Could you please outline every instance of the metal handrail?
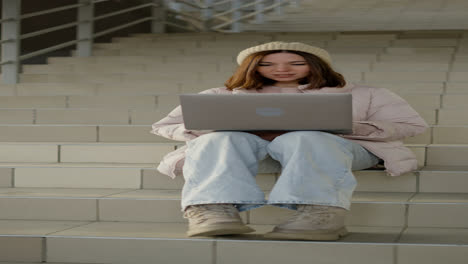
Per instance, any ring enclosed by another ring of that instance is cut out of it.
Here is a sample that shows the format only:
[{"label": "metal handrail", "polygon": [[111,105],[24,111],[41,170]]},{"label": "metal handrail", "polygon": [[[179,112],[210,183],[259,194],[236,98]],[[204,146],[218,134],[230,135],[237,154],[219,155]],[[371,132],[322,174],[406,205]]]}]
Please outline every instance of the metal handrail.
[{"label": "metal handrail", "polygon": [[20,56],[19,57],[20,60],[23,60],[31,58],[37,56],[45,54],[49,52],[53,51],[66,47],[71,46],[81,41],[85,40],[87,39],[81,39],[79,40],[75,40],[67,42],[60,44],[47,48],[37,51],[33,52]]},{"label": "metal handrail", "polygon": [[183,0],[176,0],[176,2],[182,3],[192,7],[200,9],[204,9],[208,8],[208,6],[202,5],[197,4],[193,3]]},{"label": "metal handrail", "polygon": [[[78,43],[81,41],[85,41],[90,39],[78,39],[80,40],[75,40],[56,45],[51,47],[20,56],[19,59],[22,60],[28,59],[37,56],[41,55],[73,45]],[[97,33],[93,34],[93,38],[95,38],[114,32],[124,28],[126,28],[140,23],[154,19],[150,17],[146,17],[126,24],[108,29]]]},{"label": "metal handrail", "polygon": [[32,37],[33,37],[47,33],[53,32],[56,31],[63,29],[72,27],[76,26],[80,24],[79,22],[71,22],[73,23],[68,23],[63,25],[52,27],[51,27],[47,29],[37,31],[21,35],[20,38],[21,39],[26,39]]},{"label": "metal handrail", "polygon": [[[217,31],[225,31],[220,29],[237,22],[250,18],[259,14],[264,13],[279,6],[287,4],[292,1],[286,1],[281,3],[275,3],[268,7],[263,7],[263,10],[255,11],[250,13],[234,19],[229,19],[222,17],[231,14],[242,9],[262,3],[266,2],[266,0],[258,0],[253,2],[242,5],[238,7],[227,10],[213,15],[208,19],[196,17],[196,16],[179,11],[171,10],[169,11],[176,14],[194,19],[200,22],[205,22],[209,20],[217,19],[225,22],[209,28],[212,30]],[[200,9],[211,8],[215,6],[231,2],[231,0],[226,0],[206,6],[196,4],[189,2],[185,0],[176,0],[176,2],[184,4]],[[182,18],[181,19],[192,24],[192,26],[198,27],[186,19]]]},{"label": "metal handrail", "polygon": [[216,6],[228,3],[232,1],[233,0],[226,0],[220,1],[216,3],[210,4],[212,5],[197,4],[189,2],[185,0],[177,0],[175,1],[193,7],[200,9],[205,9],[212,8]]},{"label": "metal handrail", "polygon": [[[154,6],[154,4],[152,3],[147,3],[149,4],[144,4],[137,6],[129,8],[124,9],[119,11],[109,13],[104,15],[98,16],[93,19],[93,21],[97,21],[103,19],[121,14],[127,13],[132,11],[145,8]],[[105,0],[107,1],[109,0]]]},{"label": "metal handrail", "polygon": [[237,11],[243,9],[243,8],[258,4],[259,3],[266,1],[264,0],[259,0],[257,1],[240,6],[241,7],[231,9],[217,14],[212,16],[215,17],[222,16],[227,14],[232,13],[235,11]]},{"label": "metal handrail", "polygon": [[2,65],[11,64],[15,62],[13,61],[9,60],[11,61],[0,62],[0,65]]},{"label": "metal handrail", "polygon": [[[260,13],[264,13],[266,11],[274,8],[281,5],[286,5],[286,3],[277,3],[258,11],[256,11],[252,13],[242,16],[241,17],[237,19],[233,19],[228,22],[223,23],[216,26],[211,27],[211,29],[216,30],[231,24],[238,21],[244,20],[244,19],[252,17]],[[262,2],[264,1],[259,1]]]},{"label": "metal handrail", "polygon": [[5,43],[12,42],[16,40],[14,39],[7,39],[5,40],[0,40],[0,44]]},{"label": "metal handrail", "polygon": [[103,31],[93,34],[93,37],[96,38],[119,30],[125,28],[141,23],[152,20],[154,19],[151,17],[147,17],[145,18],[144,18],[130,22],[126,24],[120,25],[122,26],[117,26]]},{"label": "metal handrail", "polygon": [[223,0],[225,1],[220,1],[216,3],[214,3],[208,7],[213,7],[224,4],[231,2],[231,0]]},{"label": "metal handrail", "polygon": [[15,21],[15,19],[13,18],[8,18],[4,19],[0,19],[0,25],[2,23],[11,21]]},{"label": "metal handrail", "polygon": [[168,10],[168,12],[169,12],[179,15],[188,17],[201,22],[207,21],[205,19],[198,17],[195,16],[185,12],[172,10]]},{"label": "metal handrail", "polygon": [[24,19],[36,16],[53,13],[66,10],[72,9],[84,6],[86,6],[86,4],[72,4],[74,5],[69,5],[62,7],[55,8],[43,11],[41,11],[25,14],[20,16],[20,19]]},{"label": "metal handrail", "polygon": [[95,4],[103,2],[112,1],[110,0],[95,0],[91,3]]}]

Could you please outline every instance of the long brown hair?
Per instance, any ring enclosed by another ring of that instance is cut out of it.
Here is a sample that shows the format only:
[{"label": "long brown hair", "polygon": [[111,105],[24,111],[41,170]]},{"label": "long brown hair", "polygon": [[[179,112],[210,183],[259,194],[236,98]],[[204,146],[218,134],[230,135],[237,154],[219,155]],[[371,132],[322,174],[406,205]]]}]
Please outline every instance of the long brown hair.
[{"label": "long brown hair", "polygon": [[284,51],[282,50],[274,50],[270,51],[263,51],[252,54],[245,58],[241,64],[236,70],[233,75],[229,78],[225,84],[228,90],[233,90],[234,88],[247,89],[260,89],[265,85],[273,85],[276,81],[262,76],[257,71],[258,65],[265,56],[273,53],[286,52],[293,53],[302,56],[308,64],[310,68],[310,74],[306,77],[300,80],[299,79],[299,84],[311,84],[307,89],[319,89],[323,87],[338,87],[340,88],[345,86],[346,82],[343,75],[333,70],[330,65],[317,56],[309,53],[289,50]]}]

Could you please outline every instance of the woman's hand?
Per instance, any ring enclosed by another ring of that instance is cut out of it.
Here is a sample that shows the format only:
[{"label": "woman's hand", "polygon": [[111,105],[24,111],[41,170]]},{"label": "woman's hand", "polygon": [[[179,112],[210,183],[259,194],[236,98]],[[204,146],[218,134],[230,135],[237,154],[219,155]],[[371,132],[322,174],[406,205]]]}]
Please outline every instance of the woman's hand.
[{"label": "woman's hand", "polygon": [[277,137],[286,133],[288,133],[288,131],[247,131],[245,132],[250,133],[256,135],[265,140],[270,141],[274,140]]}]

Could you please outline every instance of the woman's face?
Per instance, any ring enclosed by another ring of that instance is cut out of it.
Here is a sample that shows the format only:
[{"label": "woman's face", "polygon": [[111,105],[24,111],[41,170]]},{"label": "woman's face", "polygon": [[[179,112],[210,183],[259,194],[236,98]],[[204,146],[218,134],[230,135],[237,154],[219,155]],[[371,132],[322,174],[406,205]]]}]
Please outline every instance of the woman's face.
[{"label": "woman's face", "polygon": [[285,86],[290,85],[298,85],[298,81],[303,78],[308,76],[310,73],[310,68],[305,59],[301,56],[293,53],[282,52],[280,53],[275,53],[267,55],[260,61],[258,65],[257,72],[264,77],[277,81],[274,85],[281,85]]}]

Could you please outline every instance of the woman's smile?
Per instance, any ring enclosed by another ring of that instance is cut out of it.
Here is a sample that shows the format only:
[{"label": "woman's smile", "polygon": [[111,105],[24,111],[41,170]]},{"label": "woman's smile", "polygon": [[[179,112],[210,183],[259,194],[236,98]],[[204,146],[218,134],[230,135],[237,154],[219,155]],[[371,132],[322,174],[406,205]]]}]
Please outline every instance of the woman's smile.
[{"label": "woman's smile", "polygon": [[296,74],[275,74],[273,75],[279,78],[286,78],[294,76]]}]

